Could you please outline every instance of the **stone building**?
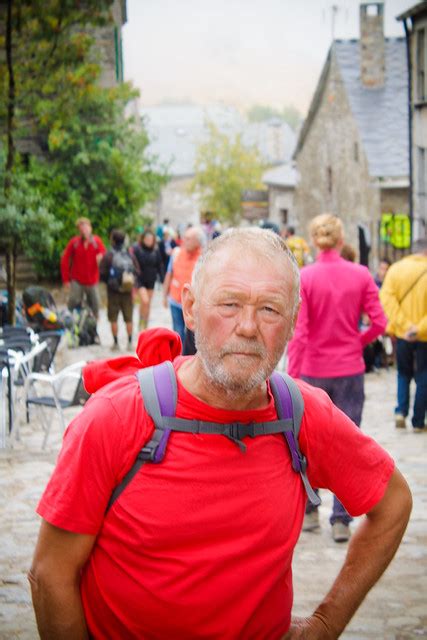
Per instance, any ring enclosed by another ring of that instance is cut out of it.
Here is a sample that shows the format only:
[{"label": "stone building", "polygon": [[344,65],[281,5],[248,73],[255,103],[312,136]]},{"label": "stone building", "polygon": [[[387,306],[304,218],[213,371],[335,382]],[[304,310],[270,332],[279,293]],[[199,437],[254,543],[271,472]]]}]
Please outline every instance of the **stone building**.
[{"label": "stone building", "polygon": [[264,173],[262,181],[267,187],[268,191],[269,209],[269,221],[273,222],[280,227],[290,225],[298,228],[298,221],[295,208],[295,188],[297,180],[297,173],[294,167],[289,162],[270,169]]},{"label": "stone building", "polygon": [[296,186],[295,205],[300,232],[306,230],[311,218],[327,210],[344,218],[347,241],[358,247],[361,228],[369,237],[375,255],[378,251],[379,226],[382,213],[409,214],[409,172],[407,130],[408,126],[406,53],[404,38],[384,38],[383,23],[383,2],[360,4],[360,39],[334,41],[331,46],[306,119],[301,130],[294,155],[299,176]]},{"label": "stone building", "polygon": [[411,120],[409,144],[412,158],[411,169],[412,213],[414,221],[413,232],[413,238],[416,239],[421,235],[426,233],[427,219],[427,1],[424,0],[400,15],[398,19],[403,21],[409,50],[409,72],[411,92],[411,102],[410,106]]}]

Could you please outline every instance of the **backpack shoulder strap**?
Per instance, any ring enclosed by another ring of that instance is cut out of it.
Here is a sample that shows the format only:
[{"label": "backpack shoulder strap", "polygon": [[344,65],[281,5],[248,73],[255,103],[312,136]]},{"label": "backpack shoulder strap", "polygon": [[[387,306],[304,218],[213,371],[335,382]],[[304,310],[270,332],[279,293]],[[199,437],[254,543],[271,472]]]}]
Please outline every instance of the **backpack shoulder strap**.
[{"label": "backpack shoulder strap", "polygon": [[145,462],[160,463],[164,457],[171,430],[163,427],[163,416],[174,416],[177,402],[177,385],[175,371],[170,361],[166,361],[158,365],[139,370],[136,375],[139,382],[141,392],[144,402],[145,409],[154,422],[155,428],[152,438],[143,446],[129,471],[115,488],[111,496],[106,509],[106,513],[124,490]]},{"label": "backpack shoulder strap", "polygon": [[287,419],[291,418],[293,421],[293,426],[291,431],[285,431],[284,436],[290,452],[293,470],[300,474],[308,497],[311,503],[316,506],[320,505],[321,501],[319,497],[313,490],[308,480],[306,472],[307,466],[307,460],[300,451],[299,442],[299,435],[304,408],[304,401],[301,393],[296,383],[291,377],[284,373],[274,372],[270,378],[270,384],[275,402],[277,412],[280,419]]}]

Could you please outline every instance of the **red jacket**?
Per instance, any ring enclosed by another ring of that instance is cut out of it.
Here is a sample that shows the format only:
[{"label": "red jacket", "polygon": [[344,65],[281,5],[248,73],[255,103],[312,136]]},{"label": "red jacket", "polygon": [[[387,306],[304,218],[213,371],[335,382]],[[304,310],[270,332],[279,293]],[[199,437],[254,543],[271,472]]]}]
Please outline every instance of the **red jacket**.
[{"label": "red jacket", "polygon": [[106,249],[101,239],[97,236],[93,234],[85,248],[82,236],[76,236],[71,239],[67,245],[61,258],[61,274],[64,285],[72,280],[77,281],[80,285],[91,286],[96,285],[99,280],[99,272],[97,256],[105,254]]}]

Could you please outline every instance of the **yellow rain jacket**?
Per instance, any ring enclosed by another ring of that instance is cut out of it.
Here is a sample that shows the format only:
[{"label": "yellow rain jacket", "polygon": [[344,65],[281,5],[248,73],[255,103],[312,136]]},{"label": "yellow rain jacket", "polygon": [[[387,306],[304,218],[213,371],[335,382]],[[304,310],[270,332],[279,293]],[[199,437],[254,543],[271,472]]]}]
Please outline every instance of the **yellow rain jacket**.
[{"label": "yellow rain jacket", "polygon": [[393,264],[388,270],[380,291],[380,299],[388,319],[387,332],[402,339],[411,326],[415,325],[418,329],[417,340],[427,341],[427,255],[414,254],[406,257]]}]

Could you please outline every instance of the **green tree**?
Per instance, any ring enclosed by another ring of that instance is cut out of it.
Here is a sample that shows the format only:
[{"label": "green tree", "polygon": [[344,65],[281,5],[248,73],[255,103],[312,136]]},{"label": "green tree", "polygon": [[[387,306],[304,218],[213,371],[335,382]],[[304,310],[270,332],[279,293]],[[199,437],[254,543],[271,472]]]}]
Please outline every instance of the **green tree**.
[{"label": "green tree", "polygon": [[241,195],[243,190],[260,188],[262,174],[265,168],[256,149],[247,147],[242,143],[241,135],[230,137],[219,130],[211,121],[207,123],[208,138],[198,146],[196,155],[195,174],[191,187],[193,191],[200,191],[202,204],[205,209],[213,212],[217,219],[233,223],[237,223],[241,216]]},{"label": "green tree", "polygon": [[[2,164],[0,170],[2,198],[0,204],[9,233],[8,240],[0,246],[6,253],[7,278],[9,298],[9,321],[13,322],[16,281],[15,274],[16,257],[20,249],[31,252],[25,236],[29,229],[19,218],[43,210],[46,234],[54,240],[50,251],[40,242],[36,263],[51,272],[68,235],[74,231],[74,219],[80,215],[89,215],[104,238],[111,226],[129,224],[137,209],[149,199],[155,197],[164,179],[152,170],[150,160],[143,155],[148,141],[145,132],[124,116],[124,107],[136,94],[127,86],[104,90],[97,85],[99,70],[96,51],[90,34],[93,28],[108,24],[112,20],[109,11],[112,0],[6,0],[0,7],[0,20],[4,19],[5,27],[0,38],[0,147]],[[18,186],[22,181],[25,172],[26,200],[17,200]],[[43,205],[40,209],[34,204],[38,197]],[[57,219],[62,224],[60,237]],[[33,190],[32,199],[27,190]]]},{"label": "green tree", "polygon": [[130,233],[140,224],[139,211],[146,203],[155,199],[166,180],[166,173],[160,174],[153,170],[153,160],[145,155],[148,139],[146,131],[133,120],[125,115],[127,104],[138,95],[127,83],[108,90],[95,85],[91,90],[80,97],[61,121],[55,115],[55,101],[50,102],[48,145],[49,151],[46,162],[38,164],[38,184],[42,184],[46,198],[51,202],[56,215],[63,223],[63,229],[55,245],[53,256],[47,261],[38,261],[51,272],[58,268],[60,254],[69,238],[75,231],[75,221],[78,216],[89,216],[96,231],[106,239],[112,228],[119,227]]}]

